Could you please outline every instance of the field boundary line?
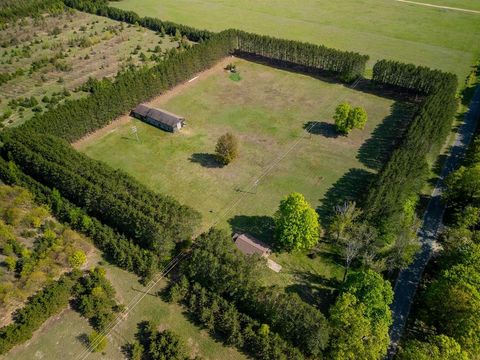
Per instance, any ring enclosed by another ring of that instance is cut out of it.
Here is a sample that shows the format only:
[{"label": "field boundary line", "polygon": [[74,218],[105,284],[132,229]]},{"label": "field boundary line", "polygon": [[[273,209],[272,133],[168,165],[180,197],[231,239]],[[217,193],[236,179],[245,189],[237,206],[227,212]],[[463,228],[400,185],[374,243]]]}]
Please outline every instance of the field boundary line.
[{"label": "field boundary line", "polygon": [[480,14],[480,11],[478,10],[469,9],[461,8],[446,6],[427,3],[419,2],[408,0],[393,0],[395,1],[410,4],[417,5],[439,9],[464,12],[468,13],[479,14]]}]

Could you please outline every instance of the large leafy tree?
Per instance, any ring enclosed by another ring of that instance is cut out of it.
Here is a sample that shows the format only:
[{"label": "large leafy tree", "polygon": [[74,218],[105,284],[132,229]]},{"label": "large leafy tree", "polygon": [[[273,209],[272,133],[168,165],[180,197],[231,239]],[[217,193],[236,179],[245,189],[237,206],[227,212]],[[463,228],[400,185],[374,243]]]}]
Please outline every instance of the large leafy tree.
[{"label": "large leafy tree", "polygon": [[446,180],[446,185],[447,189],[444,194],[444,196],[452,205],[459,204],[461,205],[469,202],[473,205],[479,204],[480,196],[480,163],[469,167],[465,167],[463,166],[448,176]]},{"label": "large leafy tree", "polygon": [[462,350],[461,346],[453,339],[444,335],[438,335],[432,337],[426,341],[412,340],[407,342],[403,348],[400,351],[398,356],[400,360],[469,360],[470,358],[466,352]]},{"label": "large leafy tree", "polygon": [[425,295],[425,301],[429,311],[429,319],[437,328],[441,332],[453,338],[467,351],[472,354],[480,354],[480,324],[478,320],[480,317],[480,258],[477,254],[466,259],[465,263],[456,265],[447,270],[443,271],[440,277],[432,283]]},{"label": "large leafy tree", "polygon": [[351,110],[351,106],[347,103],[340,103],[335,110],[334,119],[337,130],[338,131],[345,134],[348,134],[351,130],[348,120],[349,118],[349,114]]},{"label": "large leafy tree", "polygon": [[393,299],[393,293],[390,284],[374,271],[370,270],[349,275],[344,290],[330,310],[330,317],[332,329],[332,339],[330,347],[330,356],[334,359],[380,359],[385,355],[389,342],[388,331],[392,321],[389,306]]},{"label": "large leafy tree", "polygon": [[275,215],[276,236],[281,247],[288,251],[309,249],[318,243],[319,237],[320,227],[318,219],[318,215],[306,200],[302,194],[294,192],[283,199],[280,203],[279,208]]},{"label": "large leafy tree", "polygon": [[337,106],[335,111],[334,118],[335,124],[338,131],[344,134],[348,134],[352,130],[355,128],[363,130],[366,124],[367,120],[367,114],[364,108],[358,107],[352,108],[350,104],[346,103],[342,103]]}]

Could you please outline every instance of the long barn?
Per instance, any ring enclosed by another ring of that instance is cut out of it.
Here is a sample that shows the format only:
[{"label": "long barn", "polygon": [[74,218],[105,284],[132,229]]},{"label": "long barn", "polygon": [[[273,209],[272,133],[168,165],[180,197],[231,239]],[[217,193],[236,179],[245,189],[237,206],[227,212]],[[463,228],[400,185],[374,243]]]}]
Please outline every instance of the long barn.
[{"label": "long barn", "polygon": [[140,104],[132,110],[131,115],[136,118],[152,125],[163,130],[171,132],[175,132],[181,129],[185,124],[185,118],[169,112],[162,109],[152,108],[144,104]]}]

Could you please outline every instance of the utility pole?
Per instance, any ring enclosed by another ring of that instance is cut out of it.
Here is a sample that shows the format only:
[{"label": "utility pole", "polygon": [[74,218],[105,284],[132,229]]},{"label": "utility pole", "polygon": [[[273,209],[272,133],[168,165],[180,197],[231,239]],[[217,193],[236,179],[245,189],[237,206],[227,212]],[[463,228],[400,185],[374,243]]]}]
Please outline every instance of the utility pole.
[{"label": "utility pole", "polygon": [[131,129],[132,132],[136,137],[137,142],[140,142],[138,135],[138,130],[136,126],[132,126]]}]

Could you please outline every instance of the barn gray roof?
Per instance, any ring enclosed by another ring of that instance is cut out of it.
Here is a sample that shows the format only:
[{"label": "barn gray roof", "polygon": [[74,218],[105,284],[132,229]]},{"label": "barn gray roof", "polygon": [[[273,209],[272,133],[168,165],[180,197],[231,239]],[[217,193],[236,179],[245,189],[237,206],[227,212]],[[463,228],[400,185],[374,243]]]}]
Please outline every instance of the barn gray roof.
[{"label": "barn gray roof", "polygon": [[139,104],[138,106],[133,109],[133,112],[144,117],[144,115],[145,117],[150,109],[149,107],[143,104]]},{"label": "barn gray roof", "polygon": [[148,117],[163,123],[175,127],[179,122],[183,122],[184,118],[164,110],[153,108],[152,108],[148,111],[147,115]]},{"label": "barn gray roof", "polygon": [[180,122],[184,121],[183,117],[177,115],[162,109],[152,108],[144,104],[140,104],[133,109],[133,113],[137,114],[143,117],[148,117],[152,119],[167,125],[174,127]]},{"label": "barn gray roof", "polygon": [[247,255],[257,254],[261,256],[267,257],[270,255],[271,251],[266,245],[261,242],[250,235],[244,234],[240,234],[236,233],[233,237],[235,244],[239,250],[243,253]]}]

